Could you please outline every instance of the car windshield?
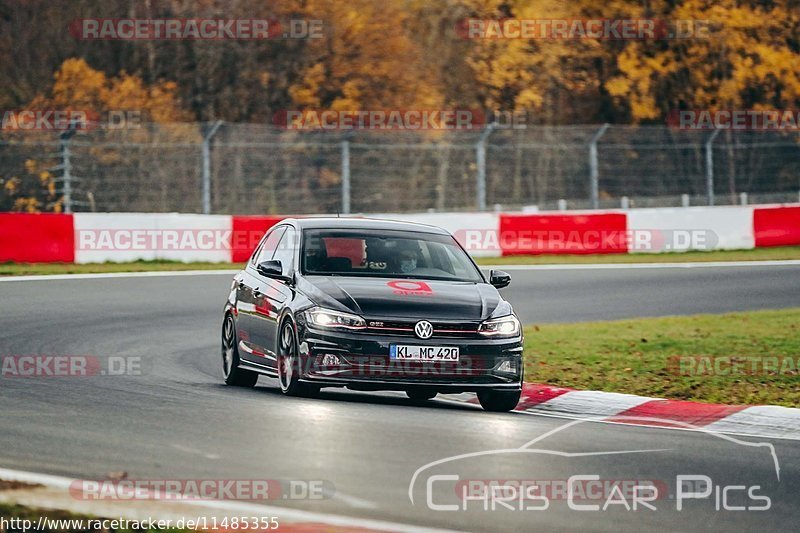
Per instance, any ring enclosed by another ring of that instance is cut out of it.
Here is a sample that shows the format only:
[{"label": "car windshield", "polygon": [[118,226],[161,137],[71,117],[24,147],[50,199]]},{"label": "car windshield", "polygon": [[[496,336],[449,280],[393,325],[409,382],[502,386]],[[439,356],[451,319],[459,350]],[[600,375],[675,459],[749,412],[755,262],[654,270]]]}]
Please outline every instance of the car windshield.
[{"label": "car windshield", "polygon": [[303,231],[302,272],[311,275],[335,275],[404,278],[475,282],[483,281],[481,274],[467,255],[452,236],[392,230],[338,230],[312,229]]}]

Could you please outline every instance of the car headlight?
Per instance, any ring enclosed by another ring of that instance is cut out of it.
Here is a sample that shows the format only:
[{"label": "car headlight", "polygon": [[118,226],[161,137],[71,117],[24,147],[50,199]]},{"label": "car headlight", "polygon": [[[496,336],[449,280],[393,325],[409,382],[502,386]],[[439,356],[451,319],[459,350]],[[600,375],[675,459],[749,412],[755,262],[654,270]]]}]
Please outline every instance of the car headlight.
[{"label": "car headlight", "polygon": [[359,316],[347,313],[321,308],[313,308],[305,312],[305,317],[310,324],[317,327],[337,329],[362,329],[366,327],[366,323],[364,319]]},{"label": "car headlight", "polygon": [[518,335],[520,331],[520,322],[513,314],[498,318],[487,320],[480,324],[478,329],[478,333],[485,336],[498,336],[509,337]]}]

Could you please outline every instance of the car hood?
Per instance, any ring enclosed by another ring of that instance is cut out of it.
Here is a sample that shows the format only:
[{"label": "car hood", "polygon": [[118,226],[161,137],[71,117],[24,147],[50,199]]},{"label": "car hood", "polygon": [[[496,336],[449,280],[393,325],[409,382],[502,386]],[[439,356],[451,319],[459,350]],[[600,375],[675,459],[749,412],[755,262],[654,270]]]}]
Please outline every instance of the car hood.
[{"label": "car hood", "polygon": [[495,288],[485,283],[335,276],[306,276],[302,287],[312,301],[319,305],[374,318],[392,317],[397,318],[420,318],[454,320],[484,320],[507,306],[507,314],[511,312],[510,305],[502,299]]}]

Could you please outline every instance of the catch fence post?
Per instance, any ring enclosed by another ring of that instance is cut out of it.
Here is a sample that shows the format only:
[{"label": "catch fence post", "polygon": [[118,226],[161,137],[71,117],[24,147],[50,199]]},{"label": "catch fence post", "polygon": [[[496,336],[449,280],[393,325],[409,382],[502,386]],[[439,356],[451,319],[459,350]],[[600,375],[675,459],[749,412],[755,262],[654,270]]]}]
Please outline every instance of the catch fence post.
[{"label": "catch fence post", "polygon": [[598,150],[598,142],[610,126],[607,122],[594,134],[590,141],[589,150],[590,182],[590,199],[592,209],[599,209],[599,173]]},{"label": "catch fence post", "polygon": [[209,130],[203,138],[202,147],[202,204],[203,214],[210,214],[211,210],[211,196],[210,191],[211,187],[210,154],[210,145],[212,139],[220,127],[224,123],[218,120]]}]

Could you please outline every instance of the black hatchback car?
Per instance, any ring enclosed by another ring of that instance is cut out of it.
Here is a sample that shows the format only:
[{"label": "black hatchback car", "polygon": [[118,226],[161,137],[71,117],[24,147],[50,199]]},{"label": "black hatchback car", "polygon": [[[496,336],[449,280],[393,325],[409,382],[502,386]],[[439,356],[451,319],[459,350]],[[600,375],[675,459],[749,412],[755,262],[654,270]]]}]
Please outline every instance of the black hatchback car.
[{"label": "black hatchback car", "polygon": [[523,338],[519,320],[497,290],[510,284],[510,276],[502,271],[492,271],[488,282],[470,257],[449,232],[433,226],[391,221],[344,218],[287,219],[267,231],[244,269],[235,276],[224,310],[222,357],[226,384],[253,387],[261,374],[278,378],[282,392],[289,395],[315,395],[321,387],[347,387],[354,390],[403,390],[414,400],[428,400],[440,393],[476,392],[483,409],[508,412],[518,404],[523,376]]}]

